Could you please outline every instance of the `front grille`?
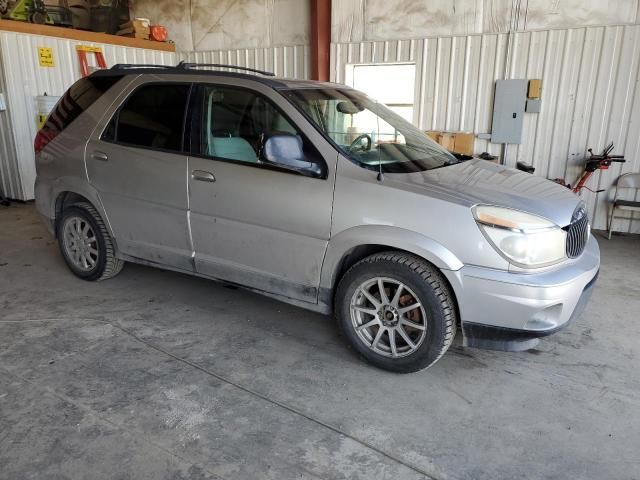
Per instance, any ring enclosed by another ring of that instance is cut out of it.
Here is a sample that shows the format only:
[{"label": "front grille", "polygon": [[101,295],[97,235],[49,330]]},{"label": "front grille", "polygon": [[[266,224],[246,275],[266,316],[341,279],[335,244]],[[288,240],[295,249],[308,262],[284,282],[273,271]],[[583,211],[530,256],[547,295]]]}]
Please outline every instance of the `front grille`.
[{"label": "front grille", "polygon": [[567,227],[565,229],[567,233],[566,242],[566,254],[568,258],[576,258],[582,254],[586,246],[589,234],[589,224],[587,214],[585,208],[581,206],[577,208],[573,215],[571,224]]}]

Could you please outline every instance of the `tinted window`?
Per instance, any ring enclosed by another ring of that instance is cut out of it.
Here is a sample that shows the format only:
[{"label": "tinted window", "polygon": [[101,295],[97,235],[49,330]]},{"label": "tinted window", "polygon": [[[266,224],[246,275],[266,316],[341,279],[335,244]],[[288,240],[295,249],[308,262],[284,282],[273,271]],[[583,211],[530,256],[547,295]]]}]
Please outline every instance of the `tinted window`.
[{"label": "tinted window", "polygon": [[190,86],[182,84],[146,85],[138,89],[130,96],[114,118],[115,126],[110,124],[102,138],[107,140],[114,137],[117,142],[135,146],[176,151],[182,150],[183,123]]},{"label": "tinted window", "polygon": [[43,128],[52,133],[59,133],[67,127],[82,113],[86,110],[117,82],[123,77],[121,76],[104,76],[102,77],[90,77],[82,78],[71,86],[63,96],[49,116]]},{"label": "tinted window", "polygon": [[256,164],[268,163],[261,158],[261,151],[266,139],[275,135],[286,135],[296,137],[302,146],[303,156],[302,161],[318,164],[323,164],[316,149],[279,109],[267,98],[253,91],[223,86],[206,85],[201,87],[198,104],[195,110],[194,121],[198,122],[194,131],[194,141],[192,147],[195,153],[218,158]]}]

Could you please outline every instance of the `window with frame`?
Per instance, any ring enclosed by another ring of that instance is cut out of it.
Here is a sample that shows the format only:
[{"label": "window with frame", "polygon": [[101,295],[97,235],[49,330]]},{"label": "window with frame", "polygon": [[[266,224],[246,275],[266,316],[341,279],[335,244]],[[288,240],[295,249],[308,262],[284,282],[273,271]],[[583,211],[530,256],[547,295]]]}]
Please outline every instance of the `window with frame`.
[{"label": "window with frame", "polygon": [[199,124],[193,130],[192,152],[205,156],[253,164],[261,164],[266,163],[277,166],[277,163],[267,162],[261,157],[263,145],[269,137],[280,135],[295,137],[302,146],[304,161],[323,165],[318,152],[308,139],[302,134],[273,102],[257,92],[241,88],[216,85],[201,85],[195,116]]},{"label": "window with frame", "polygon": [[67,127],[79,116],[96,102],[99,98],[123,77],[120,75],[115,76],[93,77],[86,77],[79,80],[71,86],[67,92],[62,97],[49,116],[44,126],[45,130],[56,134],[62,131]]},{"label": "window with frame", "polygon": [[126,101],[113,118],[103,136],[103,140],[113,141],[127,145],[138,147],[171,151],[182,152],[183,127],[190,87],[188,84],[175,84],[167,83],[145,85],[137,89]]},{"label": "window with frame", "polygon": [[[414,118],[416,64],[363,64],[351,65],[347,67],[347,83],[387,106],[391,110],[409,122],[413,122]],[[365,123],[365,118],[360,120]],[[369,127],[373,126],[372,121]]]}]

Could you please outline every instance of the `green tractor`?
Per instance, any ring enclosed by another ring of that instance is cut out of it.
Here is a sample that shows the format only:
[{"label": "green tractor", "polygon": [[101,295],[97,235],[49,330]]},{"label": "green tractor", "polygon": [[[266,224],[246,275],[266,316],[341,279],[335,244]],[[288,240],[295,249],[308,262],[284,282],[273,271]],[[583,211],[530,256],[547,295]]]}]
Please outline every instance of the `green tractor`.
[{"label": "green tractor", "polygon": [[[11,6],[7,5],[5,6],[6,13],[3,11],[3,16],[12,20],[22,21],[40,24],[53,24],[53,21],[48,17],[44,2],[43,0],[19,0]],[[0,4],[0,10],[4,5]],[[4,0],[0,0],[5,4]]]},{"label": "green tractor", "polygon": [[9,5],[9,0],[0,0],[0,14],[3,18],[39,24],[47,24],[71,27],[71,13],[67,5],[67,1],[65,0],[58,6],[45,6],[44,0],[17,0],[13,5]]}]

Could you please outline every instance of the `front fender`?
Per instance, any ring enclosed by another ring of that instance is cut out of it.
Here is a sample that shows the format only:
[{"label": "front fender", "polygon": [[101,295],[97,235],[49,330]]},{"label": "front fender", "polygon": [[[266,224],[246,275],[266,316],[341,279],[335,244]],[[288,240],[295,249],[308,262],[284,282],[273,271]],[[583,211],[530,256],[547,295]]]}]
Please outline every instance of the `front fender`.
[{"label": "front fender", "polygon": [[453,270],[458,270],[463,267],[463,263],[449,250],[441,244],[428,237],[412,231],[396,227],[383,225],[363,225],[344,230],[330,239],[322,269],[320,285],[322,289],[330,289],[334,286],[340,264],[345,255],[356,247],[364,245],[383,245],[393,249],[408,251],[430,262],[440,269]]}]

